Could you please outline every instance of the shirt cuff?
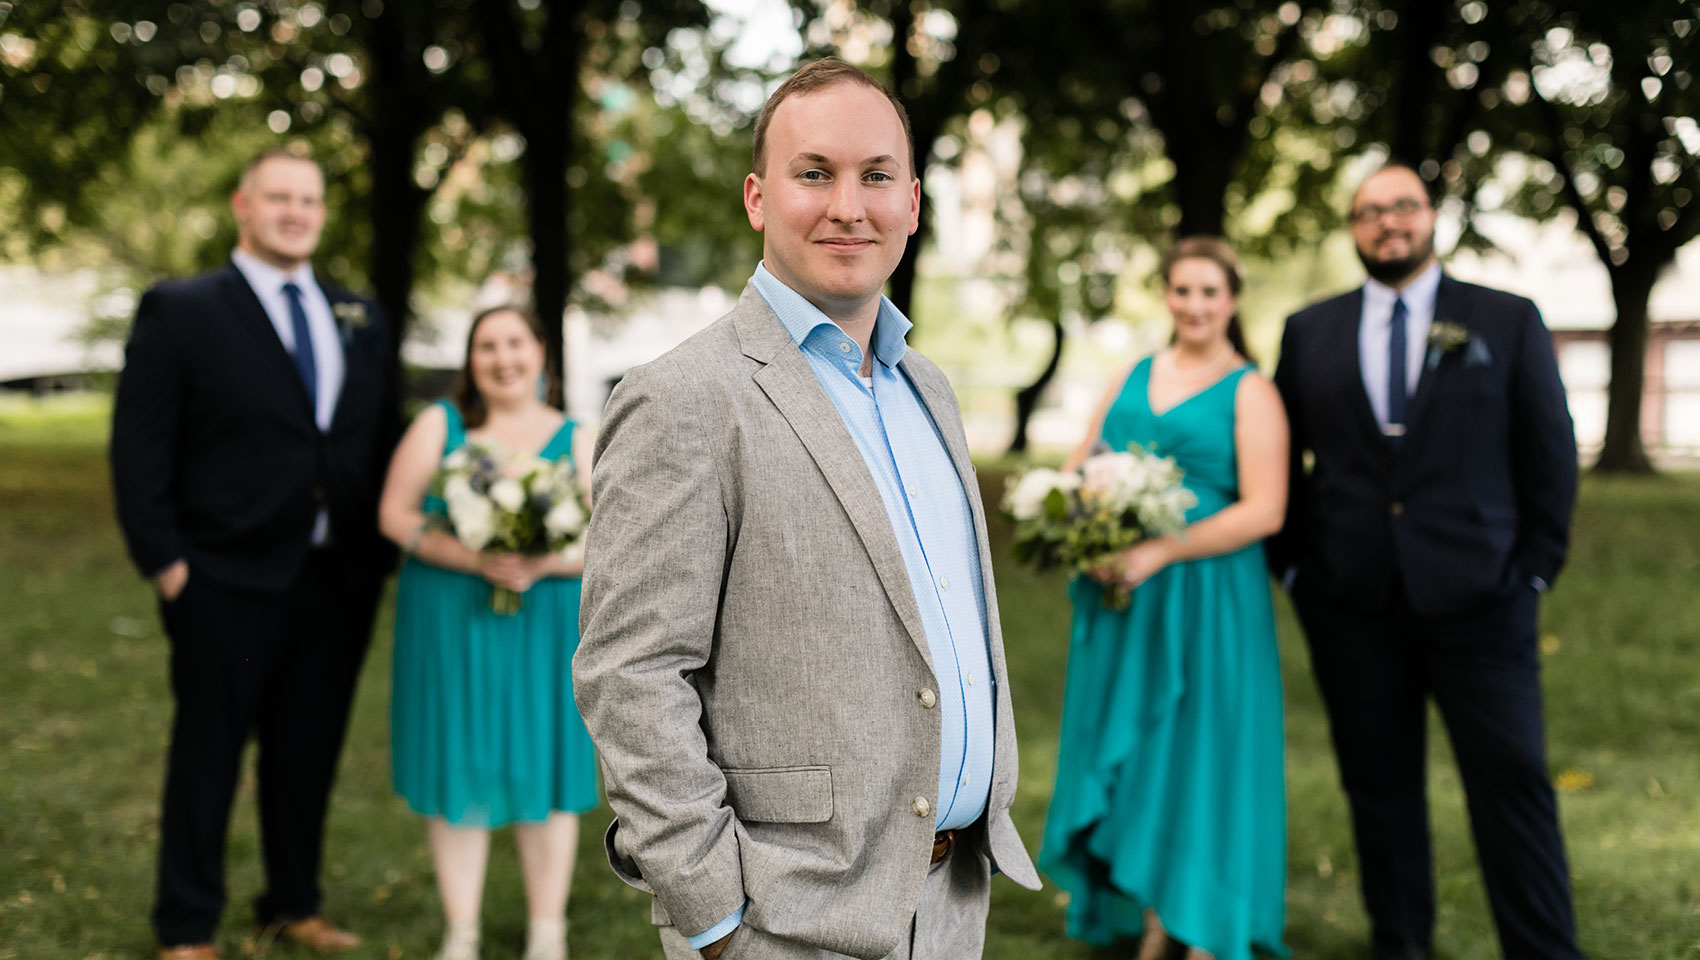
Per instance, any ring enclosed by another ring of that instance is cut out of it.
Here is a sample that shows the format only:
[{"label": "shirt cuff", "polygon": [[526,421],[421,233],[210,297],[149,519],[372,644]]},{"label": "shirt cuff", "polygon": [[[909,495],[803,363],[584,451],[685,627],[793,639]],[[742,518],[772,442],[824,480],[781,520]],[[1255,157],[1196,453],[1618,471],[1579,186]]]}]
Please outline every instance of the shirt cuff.
[{"label": "shirt cuff", "polygon": [[1538,592],[1544,593],[1548,590],[1550,586],[1546,580],[1538,576],[1532,576],[1530,579],[1530,585]]},{"label": "shirt cuff", "polygon": [[1296,566],[1289,566],[1283,573],[1280,581],[1284,592],[1291,593],[1294,584],[1296,580],[1297,572]]},{"label": "shirt cuff", "polygon": [[715,942],[728,935],[740,925],[745,914],[746,904],[739,907],[734,913],[706,931],[688,938],[688,944],[694,950],[699,950]]}]

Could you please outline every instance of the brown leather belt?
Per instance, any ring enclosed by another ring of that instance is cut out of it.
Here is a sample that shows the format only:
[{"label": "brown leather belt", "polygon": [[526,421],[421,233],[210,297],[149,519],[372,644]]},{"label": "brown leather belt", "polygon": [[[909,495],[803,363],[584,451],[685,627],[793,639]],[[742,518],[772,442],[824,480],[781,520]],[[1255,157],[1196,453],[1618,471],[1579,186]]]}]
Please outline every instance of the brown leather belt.
[{"label": "brown leather belt", "polygon": [[951,829],[937,832],[934,837],[930,864],[936,865],[950,855],[956,843],[956,831]]}]

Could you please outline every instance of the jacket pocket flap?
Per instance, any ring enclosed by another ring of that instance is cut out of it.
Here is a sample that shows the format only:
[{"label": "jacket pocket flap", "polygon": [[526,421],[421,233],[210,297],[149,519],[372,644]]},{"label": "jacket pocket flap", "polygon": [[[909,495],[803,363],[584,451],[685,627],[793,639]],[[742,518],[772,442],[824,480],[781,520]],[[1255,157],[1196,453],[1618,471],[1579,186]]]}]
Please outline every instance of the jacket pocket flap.
[{"label": "jacket pocket flap", "polygon": [[833,801],[830,767],[824,766],[804,767],[733,769],[723,770],[727,786],[727,802],[740,821],[775,823],[821,823],[832,819]]}]

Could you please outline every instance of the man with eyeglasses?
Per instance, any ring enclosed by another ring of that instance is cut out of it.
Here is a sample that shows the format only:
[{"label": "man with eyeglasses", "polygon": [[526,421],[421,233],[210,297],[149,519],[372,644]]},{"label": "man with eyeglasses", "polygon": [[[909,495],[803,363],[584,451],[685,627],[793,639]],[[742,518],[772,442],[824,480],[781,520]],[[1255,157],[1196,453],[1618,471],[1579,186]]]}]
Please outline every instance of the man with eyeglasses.
[{"label": "man with eyeglasses", "polygon": [[1552,585],[1565,557],[1578,473],[1573,431],[1549,333],[1529,299],[1452,279],[1443,272],[1432,248],[1436,215],[1423,181],[1413,169],[1395,163],[1368,176],[1355,193],[1348,220],[1368,278],[1361,288],[1308,307],[1288,319],[1275,378],[1293,426],[1291,493],[1284,530],[1267,545],[1271,567],[1292,593],[1330,722],[1341,778],[1349,801],[1375,960],[1430,958],[1435,909],[1426,791],[1426,702],[1432,696],[1446,724],[1463,783],[1488,899],[1506,958],[1579,959],[1569,876],[1545,754],[1537,644],[1538,596]]}]

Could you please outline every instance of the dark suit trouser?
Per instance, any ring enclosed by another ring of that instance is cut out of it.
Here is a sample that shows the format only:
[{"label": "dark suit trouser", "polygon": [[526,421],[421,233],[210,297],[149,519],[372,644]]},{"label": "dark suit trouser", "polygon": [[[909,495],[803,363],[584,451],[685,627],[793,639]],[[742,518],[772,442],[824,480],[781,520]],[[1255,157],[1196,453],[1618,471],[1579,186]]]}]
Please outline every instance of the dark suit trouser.
[{"label": "dark suit trouser", "polygon": [[1537,641],[1537,593],[1527,588],[1469,615],[1446,618],[1418,618],[1402,599],[1383,614],[1347,611],[1304,590],[1301,581],[1293,598],[1308,639],[1315,674],[1327,709],[1341,777],[1349,802],[1359,857],[1362,891],[1377,947],[1431,946],[1435,909],[1426,790],[1426,697],[1432,695],[1445,723],[1464,786],[1471,827],[1503,955],[1510,960],[1579,958],[1569,877],[1545,753]]},{"label": "dark suit trouser", "polygon": [[273,595],[227,589],[191,575],[187,588],[174,603],[162,604],[162,616],[172,644],[170,676],[176,707],[165,780],[154,926],[161,945],[211,942],[225,902],[224,857],[229,818],[245,744],[252,733],[258,742],[258,801],[267,888],[254,905],[257,924],[317,914],[321,896],[318,881],[327,804],[360,666],[369,642],[377,590],[355,594],[340,584],[329,556],[315,550],[288,591]]}]

